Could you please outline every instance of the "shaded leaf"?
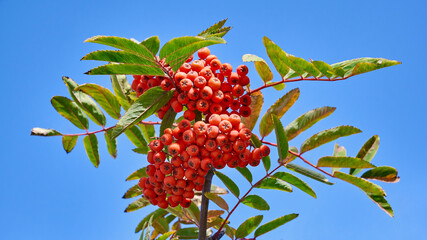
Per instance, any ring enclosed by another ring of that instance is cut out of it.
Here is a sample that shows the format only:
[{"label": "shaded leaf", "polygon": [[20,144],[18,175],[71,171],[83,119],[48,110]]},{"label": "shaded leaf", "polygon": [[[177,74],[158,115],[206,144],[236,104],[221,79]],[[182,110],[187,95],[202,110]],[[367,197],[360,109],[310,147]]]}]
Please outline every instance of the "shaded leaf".
[{"label": "shaded leaf", "polygon": [[[377,150],[378,150],[380,141],[379,136],[375,135],[374,135],[364,144],[356,156],[356,157],[361,159],[367,162],[371,162],[373,158],[376,154]],[[350,169],[350,172],[348,172],[352,175],[355,175],[359,173],[362,169]]]},{"label": "shaded leaf", "polygon": [[44,136],[60,136],[63,135],[59,132],[53,129],[48,129],[40,128],[36,127],[31,130],[31,135]]},{"label": "shaded leaf", "polygon": [[238,198],[239,198],[240,191],[238,187],[229,177],[218,171],[214,171],[215,174],[233,194],[234,195]]},{"label": "shaded leaf", "polygon": [[329,185],[333,185],[334,183],[331,182],[323,175],[310,169],[303,167],[299,165],[293,164],[286,164],[285,167],[303,175],[304,175],[320,182],[325,183]]},{"label": "shaded leaf", "polygon": [[251,108],[251,112],[250,116],[246,117],[241,117],[241,122],[246,125],[245,126],[251,130],[255,127],[256,123],[258,120],[264,101],[263,95],[262,94],[260,90],[256,92],[250,94],[251,100],[251,104],[248,106]]},{"label": "shaded leaf", "polygon": [[268,177],[254,187],[259,188],[266,189],[279,190],[287,192],[292,192],[292,188],[289,184],[284,181],[280,179]]},{"label": "shaded leaf", "polygon": [[93,52],[92,52],[84,56],[81,60],[94,60],[111,62],[116,63],[125,63],[142,65],[155,67],[160,68],[155,63],[155,62],[144,57],[139,56],[135,54],[123,51],[111,50],[101,50]]},{"label": "shaded leaf", "polygon": [[252,217],[243,222],[237,229],[235,233],[236,238],[242,238],[247,236],[256,229],[261,222],[263,218],[263,216],[262,215],[258,215],[253,217]]},{"label": "shaded leaf", "polygon": [[288,141],[286,137],[286,133],[284,129],[282,124],[279,119],[276,115],[272,115],[275,131],[276,134],[277,148],[280,160],[284,160],[286,157],[288,153],[289,146],[288,145]]},{"label": "shaded leaf", "polygon": [[126,192],[122,198],[126,199],[135,197],[141,195],[142,195],[143,191],[142,190],[138,185],[137,183],[136,185],[135,185],[126,191]]},{"label": "shaded leaf", "polygon": [[109,130],[105,131],[104,135],[108,151],[110,155],[114,158],[118,157],[117,156],[117,143],[116,139],[113,139],[112,136],[112,129],[107,129]]},{"label": "shaded leaf", "polygon": [[77,127],[81,129],[85,129],[85,130],[89,128],[89,122],[86,116],[76,103],[65,97],[59,96],[54,96],[51,100],[51,104],[56,110],[60,114],[72,123]]},{"label": "shaded leaf", "polygon": [[146,172],[146,167],[142,167],[144,168],[138,169],[138,170],[134,172],[126,178],[126,181],[134,180],[138,180],[143,177],[148,177],[147,173]]},{"label": "shaded leaf", "polygon": [[376,167],[367,171],[363,173],[361,177],[367,179],[372,179],[387,182],[397,182],[399,181],[399,177],[397,175],[398,173],[396,169],[392,167],[386,166],[379,166],[381,167]]},{"label": "shaded leaf", "polygon": [[107,64],[94,68],[84,74],[93,75],[115,75],[119,74],[128,75],[140,75],[161,76],[165,76],[165,74],[162,69],[157,67],[157,66],[148,65],[132,64]]},{"label": "shaded leaf", "polygon": [[126,110],[128,110],[132,103],[132,101],[129,96],[129,95],[131,91],[131,87],[125,75],[111,75],[111,80],[114,92],[120,105]]},{"label": "shaded leaf", "polygon": [[165,218],[159,218],[155,220],[152,224],[156,232],[161,233],[161,234],[165,233],[169,231],[169,224]]},{"label": "shaded leaf", "polygon": [[334,177],[336,177],[358,187],[363,191],[368,194],[385,196],[385,193],[383,189],[379,186],[361,178],[360,178],[350,175],[340,172],[334,172]]},{"label": "shaded leaf", "polygon": [[229,207],[226,201],[221,197],[215,194],[209,192],[205,192],[205,196],[212,201],[221,208],[227,211],[229,211]]},{"label": "shaded leaf", "polygon": [[118,136],[127,129],[155,113],[169,101],[173,94],[173,91],[164,91],[159,87],[153,87],[144,92],[132,106],[128,110],[119,121],[114,129],[113,134],[113,138]]},{"label": "shaded leaf", "polygon": [[150,37],[141,42],[140,44],[145,46],[154,56],[156,55],[160,47],[160,41],[158,37],[159,36],[153,36],[151,37]]},{"label": "shaded leaf", "polygon": [[175,236],[176,237],[179,239],[196,239],[198,238],[198,234],[199,230],[197,227],[192,227],[190,228],[183,228],[176,231]]},{"label": "shaded leaf", "polygon": [[289,173],[283,172],[277,172],[271,177],[276,178],[277,178],[287,182],[298,188],[304,192],[315,198],[316,198],[316,194],[315,193],[309,185],[297,177]]},{"label": "shaded leaf", "polygon": [[261,197],[257,195],[249,195],[247,196],[240,202],[248,206],[258,210],[270,210],[270,207],[266,201]]},{"label": "shaded leaf", "polygon": [[253,178],[251,173],[249,169],[246,167],[243,168],[239,167],[234,168],[241,173],[243,177],[244,176],[251,184],[253,179]]},{"label": "shaded leaf", "polygon": [[300,149],[301,149],[301,154],[324,144],[332,141],[342,137],[362,132],[359,129],[351,126],[339,126],[337,127],[322,131],[314,135],[303,142]]},{"label": "shaded leaf", "polygon": [[[269,156],[266,156],[262,157],[262,160],[264,167],[266,170],[267,172],[270,169],[271,165],[271,160]],[[262,144],[262,143],[259,139],[255,134],[252,134],[251,137],[251,141],[256,148],[259,148]]]},{"label": "shaded leaf", "polygon": [[128,128],[125,132],[126,135],[133,144],[138,148],[146,148],[148,144],[147,143],[144,138],[140,130],[137,126],[133,126],[129,128]]},{"label": "shaded leaf", "polygon": [[186,59],[199,49],[211,45],[216,44],[227,43],[222,38],[216,37],[210,37],[190,36],[181,37],[175,38],[167,42],[161,49],[159,55],[160,59],[165,58],[165,62],[169,64],[172,67],[173,71],[177,71],[182,64],[186,61]]},{"label": "shaded leaf", "polygon": [[149,142],[153,139],[152,138],[156,136],[154,125],[139,123],[138,125],[140,128],[143,135],[147,142]]},{"label": "shaded leaf", "polygon": [[63,136],[62,141],[63,147],[66,152],[66,153],[70,153],[74,148],[77,142],[78,138],[78,136]]},{"label": "shaded leaf", "polygon": [[300,92],[298,88],[297,88],[290,91],[285,95],[278,100],[269,108],[260,121],[259,130],[262,137],[267,136],[273,129],[273,121],[271,117],[271,115],[275,115],[281,118],[290,108],[296,101],[298,99]]},{"label": "shaded leaf", "polygon": [[200,211],[198,207],[196,206],[194,202],[192,202],[190,206],[191,207],[189,207],[185,209],[184,210],[184,211],[188,211],[188,214],[189,212],[191,218],[196,222],[198,223],[200,220]]},{"label": "shaded leaf", "polygon": [[85,84],[81,85],[74,90],[77,91],[82,91],[92,97],[110,116],[115,119],[119,119],[121,115],[120,114],[120,105],[117,99],[116,98],[109,89],[103,87],[96,84],[87,83],[89,84]]},{"label": "shaded leaf", "polygon": [[177,114],[173,109],[174,108],[169,108],[167,112],[165,114],[162,120],[160,128],[160,135],[161,137],[164,133],[164,130],[167,128],[171,128],[175,120],[175,118]]},{"label": "shaded leaf", "polygon": [[208,213],[208,219],[211,218],[215,218],[219,217],[226,212],[222,210],[209,210]]},{"label": "shaded leaf", "polygon": [[287,135],[288,141],[292,140],[302,132],[306,130],[322,119],[328,116],[334,112],[336,108],[334,107],[320,107],[322,108],[317,108],[310,111],[302,115],[286,126],[285,131]]},{"label": "shaded leaf", "polygon": [[85,136],[83,140],[83,141],[87,155],[95,167],[98,167],[100,162],[99,154],[98,149],[98,142],[97,138],[95,134],[90,134],[86,136]]},{"label": "shaded leaf", "polygon": [[289,214],[275,219],[269,222],[262,225],[256,230],[254,234],[255,238],[261,235],[271,231],[292,220],[299,216],[299,214],[298,214],[292,213],[294,214]]}]

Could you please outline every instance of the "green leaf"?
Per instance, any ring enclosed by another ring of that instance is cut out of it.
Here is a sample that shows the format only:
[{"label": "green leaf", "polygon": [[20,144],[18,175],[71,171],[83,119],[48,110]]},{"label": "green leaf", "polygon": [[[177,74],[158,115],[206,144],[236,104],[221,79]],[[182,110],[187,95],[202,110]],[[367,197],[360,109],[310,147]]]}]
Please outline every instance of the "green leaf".
[{"label": "green leaf", "polygon": [[123,51],[109,50],[101,50],[93,52],[92,52],[84,56],[81,60],[94,60],[111,62],[116,63],[122,63],[135,64],[155,67],[160,68],[155,62],[144,57],[141,57],[132,53],[127,52]]},{"label": "green leaf", "polygon": [[308,139],[303,142],[300,149],[301,149],[301,154],[324,144],[335,140],[341,137],[347,136],[362,132],[359,129],[351,126],[339,126],[334,128],[326,130],[325,130],[314,135]]},{"label": "green leaf", "polygon": [[268,55],[273,64],[278,72],[281,76],[282,78],[286,76],[289,72],[290,71],[289,67],[285,64],[283,63],[282,59],[286,58],[286,54],[282,49],[269,39],[266,37],[264,37],[263,40],[264,45],[266,49]]},{"label": "green leaf", "polygon": [[224,19],[213,25],[204,31],[197,35],[200,36],[205,37],[209,36],[222,37],[232,28],[230,27],[223,27],[227,19]]},{"label": "green leaf", "polygon": [[217,175],[217,176],[231,192],[238,198],[239,198],[240,191],[238,187],[229,177],[218,171],[215,171],[215,175]]},{"label": "green leaf", "polygon": [[392,209],[390,205],[382,195],[377,195],[367,194],[370,199],[375,203],[390,216],[393,217],[394,217],[394,214]]},{"label": "green leaf", "polygon": [[287,192],[292,192],[292,188],[289,184],[284,181],[280,179],[268,177],[254,187],[258,188],[265,189],[279,190]]},{"label": "green leaf", "polygon": [[319,159],[318,164],[317,162],[317,167],[326,167],[347,168],[371,168],[376,167],[368,162],[364,161],[359,158],[347,157],[339,157],[327,156]]},{"label": "green leaf", "polygon": [[89,123],[88,119],[81,109],[80,109],[76,103],[65,97],[59,96],[54,96],[51,100],[51,104],[56,110],[60,114],[72,123],[77,127],[85,130],[89,128]]},{"label": "green leaf", "polygon": [[150,37],[141,42],[140,44],[145,46],[154,56],[156,55],[160,47],[160,41],[158,37],[159,36],[153,36],[151,37]]},{"label": "green leaf", "polygon": [[138,225],[135,230],[135,233],[137,233],[143,229],[144,224],[145,224],[149,221],[152,216],[155,221],[157,218],[165,216],[168,212],[166,210],[159,208],[145,217],[144,217]]},{"label": "green leaf", "polygon": [[300,92],[298,88],[297,88],[290,91],[273,104],[267,111],[260,121],[259,129],[260,133],[261,136],[264,137],[271,133],[274,127],[273,126],[273,121],[271,117],[271,115],[276,115],[280,118],[289,110],[296,101],[298,99]]},{"label": "green leaf", "polygon": [[99,166],[100,160],[98,149],[98,142],[97,138],[95,134],[90,134],[86,136],[85,136],[83,140],[83,141],[87,155],[95,167],[97,167]]},{"label": "green leaf", "polygon": [[77,142],[78,138],[78,136],[63,136],[62,141],[63,147],[66,152],[66,153],[70,153],[74,148]]},{"label": "green leaf", "polygon": [[251,54],[244,54],[242,58],[243,62],[254,62],[256,70],[263,81],[263,82],[267,84],[268,83],[273,79],[273,74],[270,69],[268,65],[265,61],[265,60],[255,55]]},{"label": "green leaf", "polygon": [[167,240],[170,236],[176,232],[177,231],[172,231],[165,233],[156,240]]},{"label": "green leaf", "polygon": [[[375,135],[374,135],[364,144],[356,156],[356,157],[361,159],[367,162],[371,162],[377,151],[378,150],[380,141],[379,136]],[[359,173],[362,169],[350,169],[350,172],[348,172],[352,175],[355,175]]]},{"label": "green leaf", "polygon": [[153,219],[154,216],[151,216],[148,222],[147,227],[145,234],[144,240],[150,240],[150,236],[151,230]]},{"label": "green leaf", "polygon": [[165,76],[165,74],[161,68],[155,67],[150,65],[132,64],[107,64],[94,68],[84,74],[93,75],[115,75],[119,74],[130,75],[144,75],[161,76]]},{"label": "green leaf", "polygon": [[273,120],[274,124],[275,132],[276,134],[277,146],[279,157],[280,160],[284,160],[287,156],[289,148],[288,143],[288,141],[286,137],[286,133],[284,129],[282,124],[279,119],[276,115],[272,115]]},{"label": "green leaf", "polygon": [[236,238],[242,238],[247,236],[256,229],[261,222],[263,218],[263,216],[262,215],[258,215],[253,217],[252,217],[243,222],[237,229],[235,234]]},{"label": "green leaf", "polygon": [[208,219],[211,218],[215,218],[219,217],[226,212],[222,210],[209,210],[208,213]]},{"label": "green leaf", "polygon": [[40,128],[36,127],[31,130],[31,135],[44,136],[60,136],[63,135],[59,132],[53,129],[48,129]]},{"label": "green leaf", "polygon": [[217,37],[210,37],[190,36],[181,37],[175,38],[166,43],[161,49],[159,55],[161,59],[165,58],[165,62],[169,64],[172,67],[173,71],[177,71],[182,64],[186,61],[186,59],[199,49],[208,46],[215,44],[224,44],[227,42],[221,38]]},{"label": "green leaf", "polygon": [[[346,150],[343,146],[339,146],[336,142],[334,146],[333,156],[336,157],[346,157]],[[342,168],[332,168],[332,173],[336,171],[338,171]]]},{"label": "green leaf", "polygon": [[271,177],[276,178],[277,178],[287,182],[298,188],[304,192],[315,198],[317,198],[315,193],[309,185],[297,177],[289,173],[283,172],[277,172]]},{"label": "green leaf", "polygon": [[383,189],[379,186],[361,178],[360,178],[350,175],[340,172],[335,172],[333,177],[336,177],[358,187],[363,191],[368,194],[385,196],[385,193]]},{"label": "green leaf", "polygon": [[159,87],[153,87],[144,92],[132,106],[128,110],[119,121],[113,131],[113,138],[115,138],[125,131],[127,129],[155,113],[169,101],[173,95],[173,91],[164,91]]},{"label": "green leaf", "polygon": [[366,58],[359,58],[345,61],[337,63],[331,65],[331,67],[336,68],[334,67],[339,67],[343,69],[345,73],[343,77],[348,77],[368,72],[386,67],[397,65],[402,63],[394,60],[390,60],[382,58],[370,58],[364,57]]},{"label": "green leaf", "polygon": [[[169,224],[165,218],[158,218],[157,220],[153,221],[153,226],[156,232],[161,233],[161,234],[165,233],[169,231]],[[173,217],[175,218],[175,216],[171,216]],[[172,215],[168,215],[170,216]]]},{"label": "green leaf", "polygon": [[253,130],[259,117],[264,101],[263,95],[262,95],[261,91],[259,91],[250,94],[251,99],[251,103],[249,106],[251,109],[251,114],[247,117],[241,117],[241,122],[246,125],[245,126],[251,130]]},{"label": "green leaf", "polygon": [[142,197],[128,205],[124,212],[132,212],[147,206],[150,205],[150,201],[149,201],[144,197]]},{"label": "green leaf", "polygon": [[294,214],[289,214],[275,219],[269,222],[262,225],[255,231],[254,236],[255,238],[261,235],[271,231],[292,220],[299,216],[299,214],[298,214],[292,213]]},{"label": "green leaf", "polygon": [[324,76],[330,79],[334,74],[334,69],[328,64],[322,61],[311,61],[311,62],[322,74]]},{"label": "green leaf", "polygon": [[116,139],[113,139],[112,136],[112,129],[107,129],[109,130],[105,131],[104,135],[108,151],[110,155],[114,158],[118,157],[117,156],[117,143]]},{"label": "green leaf", "polygon": [[133,144],[138,148],[146,148],[148,144],[147,143],[144,138],[140,130],[137,126],[133,126],[129,128],[125,131],[125,133],[126,135]]},{"label": "green leaf", "polygon": [[139,184],[137,184],[135,185],[126,191],[126,192],[122,198],[126,199],[135,197],[143,194],[143,193],[142,189],[137,185]]},{"label": "green leaf", "polygon": [[127,80],[125,75],[111,75],[111,80],[114,92],[120,105],[127,111],[131,105],[132,104],[132,100],[130,99],[129,95],[131,91],[131,87],[128,81]]},{"label": "green leaf", "polygon": [[89,42],[101,44],[109,46],[129,52],[137,55],[146,59],[150,60],[154,62],[155,61],[153,53],[145,46],[141,44],[136,43],[133,41],[129,39],[119,37],[109,36],[95,36],[85,40],[85,42]]},{"label": "green leaf", "polygon": [[[282,161],[281,163],[279,158],[279,164],[284,163],[282,164],[287,164],[291,162],[297,158],[298,157],[293,154],[288,154],[286,158],[285,158],[283,162]],[[289,151],[293,151],[291,152],[298,154],[298,152],[299,152],[297,148],[293,146],[291,146],[290,148],[289,146]]]},{"label": "green leaf", "polygon": [[334,112],[336,108],[334,107],[320,107],[322,108],[317,108],[310,111],[302,115],[286,126],[285,131],[286,132],[288,141],[292,140],[302,132],[306,130],[322,119],[325,118]]},{"label": "green leaf", "polygon": [[103,126],[105,126],[106,123],[106,119],[102,111],[94,101],[86,94],[82,92],[76,91],[74,91],[78,86],[79,85],[70,78],[66,77],[62,77],[62,78],[68,89],[72,98],[77,105],[87,114],[92,121],[98,125]]},{"label": "green leaf", "polygon": [[134,172],[126,178],[126,181],[134,180],[138,180],[143,177],[148,177],[147,173],[146,172],[146,167],[144,167]]},{"label": "green leaf", "polygon": [[194,221],[198,223],[200,220],[200,211],[198,207],[196,206],[194,202],[191,202],[190,208],[189,206],[186,210],[185,208],[184,211],[188,211],[188,212],[190,216]]},{"label": "green leaf", "polygon": [[226,201],[221,197],[215,194],[209,192],[205,192],[205,196],[212,201],[221,208],[227,211],[229,211],[229,207]]},{"label": "green leaf", "polygon": [[172,128],[172,126],[175,120],[175,118],[177,114],[173,109],[174,108],[169,108],[167,112],[165,114],[162,120],[160,127],[160,136],[164,134],[164,130],[167,128]]},{"label": "green leaf", "polygon": [[139,123],[138,125],[140,128],[143,135],[147,142],[151,142],[152,138],[156,136],[154,125],[148,124]]},{"label": "green leaf", "polygon": [[149,151],[150,150],[148,146],[147,146],[140,148],[135,148],[131,150],[137,153],[147,155]]},{"label": "green leaf", "polygon": [[323,175],[310,169],[303,167],[299,165],[293,164],[286,164],[285,167],[296,172],[311,178],[318,181],[329,185],[333,185],[334,183],[331,182]]},{"label": "green leaf", "polygon": [[111,117],[115,119],[119,119],[121,115],[120,112],[120,105],[117,99],[116,98],[109,89],[103,87],[96,84],[95,84],[87,83],[89,84],[84,84],[79,86],[74,90],[77,91],[81,91],[87,94],[93,98]]},{"label": "green leaf", "polygon": [[249,182],[250,183],[252,183],[253,178],[251,173],[250,170],[246,167],[243,168],[239,167],[234,168],[241,173],[243,177],[244,176]]},{"label": "green leaf", "polygon": [[361,177],[367,179],[372,179],[387,182],[397,182],[399,181],[399,177],[397,175],[398,173],[396,169],[392,167],[386,166],[381,166],[369,170],[364,173],[363,173]]},{"label": "green leaf", "polygon": [[176,231],[175,236],[178,239],[197,239],[198,237],[199,228],[195,227],[190,227],[192,228],[183,228]]},{"label": "green leaf", "polygon": [[257,195],[249,195],[240,202],[248,206],[258,210],[270,210],[270,207],[266,201],[261,197]]},{"label": "green leaf", "polygon": [[[264,167],[266,170],[267,172],[270,169],[271,165],[271,160],[269,156],[266,156],[262,158],[262,160]],[[255,134],[252,134],[251,137],[251,141],[256,148],[259,148],[262,144],[262,143],[259,139]]]}]

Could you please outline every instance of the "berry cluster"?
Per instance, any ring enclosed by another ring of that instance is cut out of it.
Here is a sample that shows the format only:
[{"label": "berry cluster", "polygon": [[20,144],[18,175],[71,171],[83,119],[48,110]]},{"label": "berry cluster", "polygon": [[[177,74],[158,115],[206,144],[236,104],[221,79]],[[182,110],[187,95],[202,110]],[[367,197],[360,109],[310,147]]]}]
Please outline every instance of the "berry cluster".
[{"label": "berry cluster", "polygon": [[160,139],[152,140],[149,145],[151,150],[148,154],[147,160],[150,164],[146,169],[148,176],[140,179],[139,185],[143,190],[143,194],[153,205],[157,205],[162,208],[174,207],[179,204],[185,208],[190,206],[191,200],[194,196],[194,190],[201,191],[205,180],[205,176],[211,168],[220,169],[224,168],[226,165],[232,168],[238,167],[245,167],[248,165],[255,166],[259,165],[261,158],[269,155],[270,151],[269,147],[265,145],[252,150],[246,149],[250,146],[251,130],[245,127],[238,114],[223,114],[219,115],[214,113],[204,121],[196,121],[193,126],[188,118],[182,119],[174,129],[166,129]]},{"label": "berry cluster", "polygon": [[168,91],[175,88],[174,97],[163,108],[158,111],[159,118],[162,119],[167,110],[172,107],[176,113],[183,111],[184,106],[188,107],[184,114],[189,120],[194,120],[195,116],[194,110],[198,110],[208,116],[212,114],[229,114],[228,109],[230,108],[232,113],[245,117],[249,116],[251,112],[249,106],[251,102],[250,96],[246,94],[244,86],[248,85],[250,81],[247,75],[248,71],[248,67],[244,65],[240,65],[236,70],[236,72],[232,72],[233,68],[229,63],[222,63],[215,55],[211,55],[209,49],[205,47],[198,51],[198,55],[200,59],[192,61],[192,56],[174,73],[168,66],[164,66],[169,72],[173,79],[167,77],[157,76],[134,75],[132,87],[136,92],[138,97],[150,87],[161,86],[163,90]]}]

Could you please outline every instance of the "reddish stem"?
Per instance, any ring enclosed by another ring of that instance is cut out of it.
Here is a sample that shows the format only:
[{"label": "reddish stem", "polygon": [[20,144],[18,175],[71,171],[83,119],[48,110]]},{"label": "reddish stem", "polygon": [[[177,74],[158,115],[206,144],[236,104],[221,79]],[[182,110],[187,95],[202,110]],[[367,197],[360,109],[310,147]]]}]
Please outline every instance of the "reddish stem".
[{"label": "reddish stem", "polygon": [[306,78],[302,77],[297,79],[282,79],[281,81],[268,84],[266,84],[260,87],[253,90],[249,91],[249,94],[262,90],[262,89],[270,87],[281,84],[281,83],[285,83],[301,81],[328,81],[328,82],[344,80],[350,77],[349,75],[348,77],[347,77],[332,79],[326,78],[328,79],[322,78]]}]

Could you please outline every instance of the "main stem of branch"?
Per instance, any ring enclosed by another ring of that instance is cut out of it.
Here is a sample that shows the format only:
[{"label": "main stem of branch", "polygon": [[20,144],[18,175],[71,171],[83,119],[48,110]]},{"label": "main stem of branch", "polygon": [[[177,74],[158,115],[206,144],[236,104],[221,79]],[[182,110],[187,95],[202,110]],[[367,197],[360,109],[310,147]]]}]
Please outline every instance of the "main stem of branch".
[{"label": "main stem of branch", "polygon": [[206,192],[210,192],[213,175],[213,169],[209,170],[206,176],[205,177],[205,181],[204,186],[202,192],[201,208],[200,215],[199,229],[198,240],[206,240],[207,220],[209,204],[209,200],[205,195]]}]

